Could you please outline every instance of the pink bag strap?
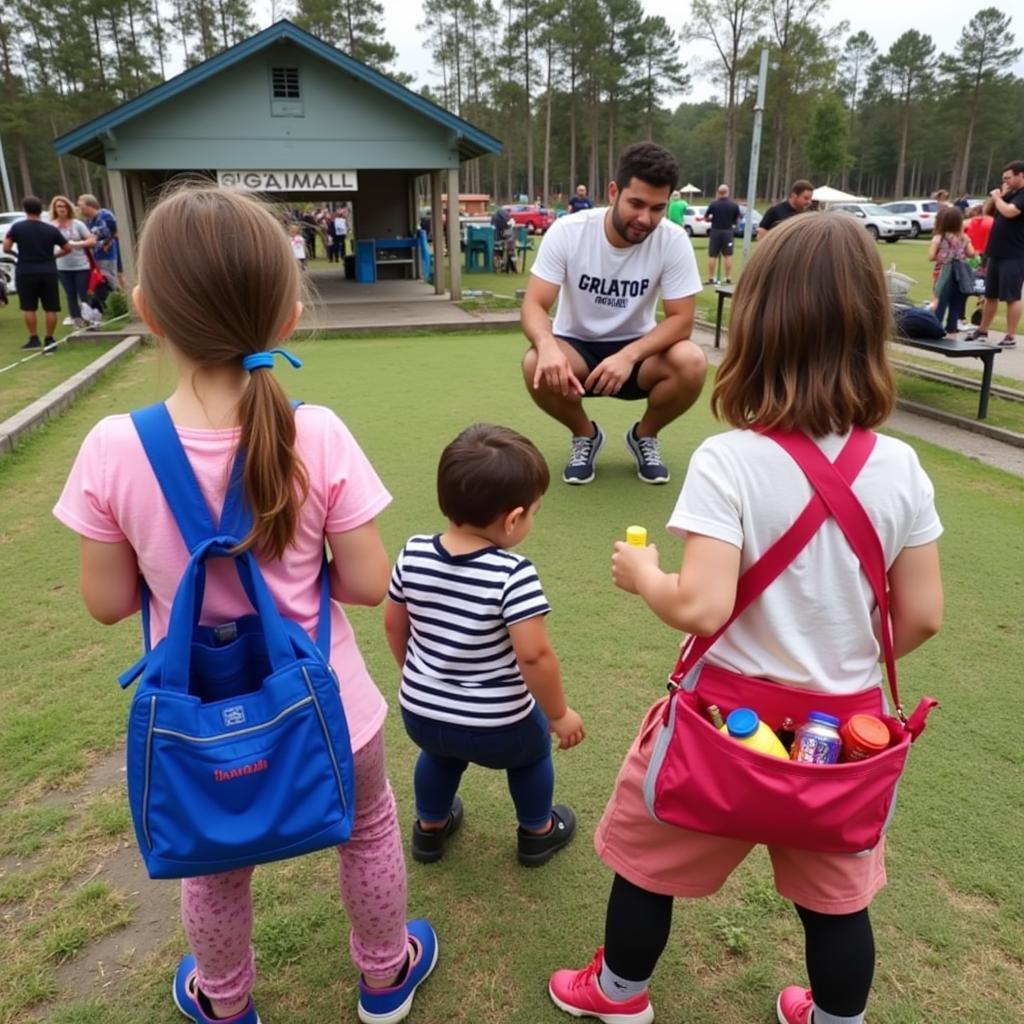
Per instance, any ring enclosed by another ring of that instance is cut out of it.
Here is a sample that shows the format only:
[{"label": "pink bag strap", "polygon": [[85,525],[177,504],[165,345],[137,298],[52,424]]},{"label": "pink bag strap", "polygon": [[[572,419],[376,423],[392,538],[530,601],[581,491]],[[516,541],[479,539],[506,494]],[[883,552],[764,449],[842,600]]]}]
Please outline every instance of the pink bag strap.
[{"label": "pink bag strap", "polygon": [[855,426],[833,465],[810,438],[799,432],[768,431],[764,434],[785,449],[803,470],[816,493],[795,521],[739,579],[733,611],[728,621],[711,637],[691,636],[683,650],[669,681],[677,685],[729,627],[799,555],[830,515],[836,519],[862,564],[879,606],[883,650],[894,706],[901,721],[906,721],[899,699],[890,625],[886,573],[882,548],[874,527],[850,486],[862,469],[875,445],[876,436],[871,432]]}]

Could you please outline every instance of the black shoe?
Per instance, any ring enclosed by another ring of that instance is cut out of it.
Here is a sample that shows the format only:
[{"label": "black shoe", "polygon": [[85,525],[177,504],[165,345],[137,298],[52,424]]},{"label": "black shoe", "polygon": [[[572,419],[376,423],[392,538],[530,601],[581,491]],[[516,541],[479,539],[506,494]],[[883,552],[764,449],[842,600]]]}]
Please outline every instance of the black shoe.
[{"label": "black shoe", "polygon": [[552,827],[550,831],[541,835],[526,832],[520,827],[517,834],[517,854],[520,865],[530,867],[537,867],[543,865],[557,852],[571,841],[576,831],[576,817],[570,806],[558,804],[553,806],[551,811]]},{"label": "black shoe", "polygon": [[34,349],[42,347],[42,343],[36,334],[29,338],[27,342],[21,346],[21,350]]},{"label": "black shoe", "polygon": [[53,355],[57,350],[57,341],[51,336],[46,336],[43,343],[43,355]]},{"label": "black shoe", "polygon": [[442,829],[431,831],[423,830],[418,819],[414,822],[411,849],[413,859],[420,863],[430,863],[438,861],[443,856],[447,840],[458,831],[463,819],[463,806],[460,797],[455,795],[447,824]]}]

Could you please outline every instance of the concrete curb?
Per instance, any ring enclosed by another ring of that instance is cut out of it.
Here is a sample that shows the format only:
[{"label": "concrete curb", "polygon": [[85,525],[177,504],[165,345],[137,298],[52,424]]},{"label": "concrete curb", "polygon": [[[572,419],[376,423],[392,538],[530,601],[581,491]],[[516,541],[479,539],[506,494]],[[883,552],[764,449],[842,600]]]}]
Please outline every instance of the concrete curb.
[{"label": "concrete curb", "polygon": [[898,398],[897,407],[905,411],[982,435],[1017,448],[1024,448],[1024,435],[990,425],[984,421],[969,419],[914,402]]},{"label": "concrete curb", "polygon": [[0,423],[0,454],[5,454],[13,450],[24,436],[69,406],[78,397],[93,386],[100,376],[142,345],[142,337],[135,335],[122,341],[77,373],[13,416]]}]

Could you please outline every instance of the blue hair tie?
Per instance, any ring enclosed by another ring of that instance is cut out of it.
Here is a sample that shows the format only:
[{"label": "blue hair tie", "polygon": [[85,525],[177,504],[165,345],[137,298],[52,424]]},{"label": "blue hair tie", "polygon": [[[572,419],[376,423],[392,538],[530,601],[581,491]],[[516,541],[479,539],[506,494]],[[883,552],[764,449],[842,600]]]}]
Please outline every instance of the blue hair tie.
[{"label": "blue hair tie", "polygon": [[273,367],[275,355],[283,357],[294,368],[302,368],[302,361],[283,348],[278,347],[270,350],[249,354],[243,357],[242,365],[245,370],[251,372],[260,369]]}]

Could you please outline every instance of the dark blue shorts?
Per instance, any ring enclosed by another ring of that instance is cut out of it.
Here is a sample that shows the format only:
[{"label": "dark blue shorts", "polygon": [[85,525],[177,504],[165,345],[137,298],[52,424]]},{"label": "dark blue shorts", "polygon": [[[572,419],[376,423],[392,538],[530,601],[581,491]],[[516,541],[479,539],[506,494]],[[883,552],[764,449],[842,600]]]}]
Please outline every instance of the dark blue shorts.
[{"label": "dark blue shorts", "polygon": [[[583,358],[587,366],[588,375],[604,359],[632,343],[635,339],[612,342],[590,342],[559,335],[559,340],[565,341]],[[646,399],[650,393],[639,386],[638,376],[644,360],[635,364],[631,373],[619,391],[615,395],[595,397],[611,397],[629,401]],[[592,397],[593,392],[587,391],[587,395]]]}]

